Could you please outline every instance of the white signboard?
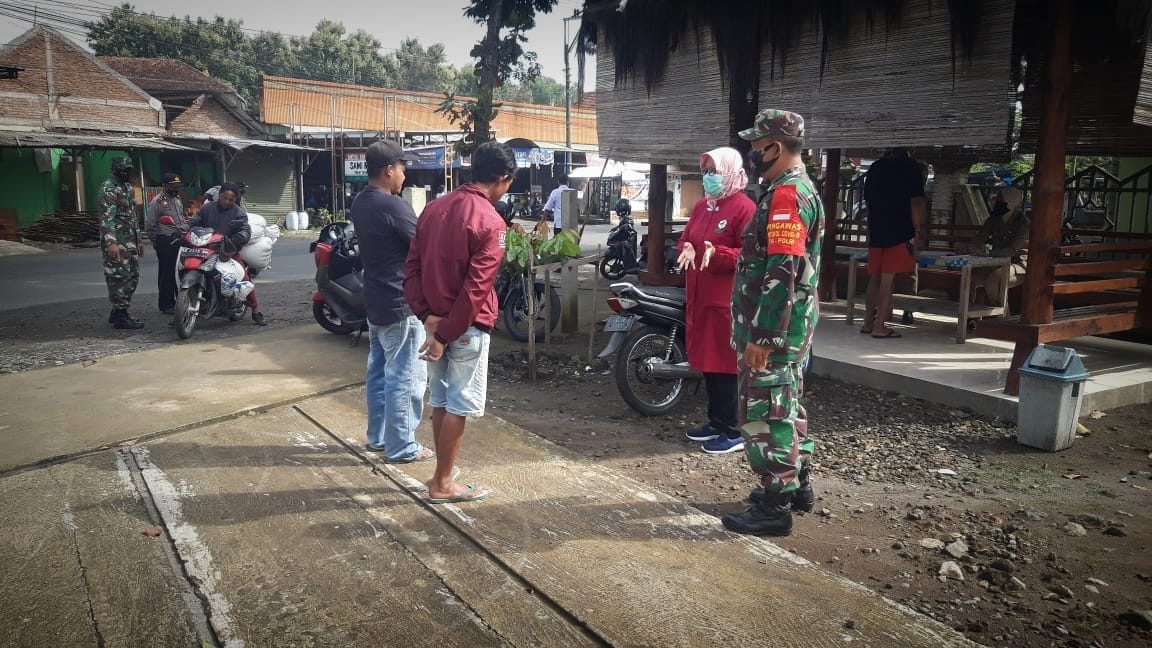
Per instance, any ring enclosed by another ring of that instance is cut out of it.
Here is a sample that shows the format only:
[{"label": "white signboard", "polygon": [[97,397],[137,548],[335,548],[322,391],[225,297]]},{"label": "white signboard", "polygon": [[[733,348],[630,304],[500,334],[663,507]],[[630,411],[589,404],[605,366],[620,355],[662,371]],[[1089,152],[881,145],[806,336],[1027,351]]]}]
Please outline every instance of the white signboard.
[{"label": "white signboard", "polygon": [[367,174],[365,157],[365,153],[346,153],[344,160],[345,172],[344,170],[345,181],[363,181],[367,179]]}]

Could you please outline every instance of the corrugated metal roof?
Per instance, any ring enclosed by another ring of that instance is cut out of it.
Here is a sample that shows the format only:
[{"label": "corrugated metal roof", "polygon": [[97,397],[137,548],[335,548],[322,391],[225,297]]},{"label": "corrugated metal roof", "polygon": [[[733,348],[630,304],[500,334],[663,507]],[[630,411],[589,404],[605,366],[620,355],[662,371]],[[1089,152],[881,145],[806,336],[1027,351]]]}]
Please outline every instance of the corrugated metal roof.
[{"label": "corrugated metal roof", "polygon": [[294,150],[299,151],[323,151],[327,149],[313,148],[286,143],[271,141],[231,138],[212,138],[212,141],[220,143],[230,148],[237,150],[244,150],[251,147],[262,148]]},{"label": "corrugated metal roof", "polygon": [[[289,78],[265,76],[263,80],[261,105],[263,121],[269,123],[338,128],[381,132],[402,131],[408,133],[431,132],[440,133],[457,131],[458,127],[436,112],[444,99],[443,95]],[[536,141],[543,140],[555,142],[565,140],[565,110],[560,107],[504,102],[492,126],[500,137],[520,137]],[[572,109],[572,140],[574,144],[597,145],[595,111]]]},{"label": "corrugated metal roof", "polygon": [[0,131],[0,147],[17,148],[55,148],[78,149],[139,150],[181,150],[194,151],[194,149],[157,138],[144,138],[89,135],[80,135],[61,133],[24,132]]}]

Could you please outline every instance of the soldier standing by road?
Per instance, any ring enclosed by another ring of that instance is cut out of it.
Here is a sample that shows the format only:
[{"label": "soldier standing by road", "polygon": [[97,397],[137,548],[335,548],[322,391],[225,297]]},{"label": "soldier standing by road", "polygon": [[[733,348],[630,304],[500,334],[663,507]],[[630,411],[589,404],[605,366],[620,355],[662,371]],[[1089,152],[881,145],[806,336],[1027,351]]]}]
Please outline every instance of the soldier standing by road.
[{"label": "soldier standing by road", "polygon": [[111,164],[112,175],[105,180],[101,187],[100,237],[103,254],[103,266],[109,297],[113,307],[108,320],[117,329],[143,329],[143,323],[129,315],[128,308],[139,281],[139,260],[143,253],[140,241],[138,221],[136,216],[133,189],[128,181],[135,166],[129,157],[116,157]]},{"label": "soldier standing by road", "polygon": [[166,316],[174,313],[177,292],[176,277],[176,266],[182,232],[186,227],[182,202],[178,196],[183,182],[176,173],[163,173],[162,180],[164,190],[149,202],[145,219],[145,228],[155,250],[159,264],[158,275],[159,309]]},{"label": "soldier standing by road", "polygon": [[756,175],[768,186],[744,235],[733,291],[733,345],[739,356],[742,431],[749,465],[760,476],[761,486],[751,493],[752,506],[740,515],[725,515],[721,522],[731,531],[758,535],[787,535],[792,530],[791,510],[810,511],[816,501],[808,478],[813,444],[808,436],[806,414],[798,402],[803,390],[802,362],[809,349],[818,316],[817,290],[824,219],[822,204],[801,160],[804,132],[803,117],[791,112],[769,109],[759,112],[753,127],[740,132],[741,137],[752,142],[750,158]]}]

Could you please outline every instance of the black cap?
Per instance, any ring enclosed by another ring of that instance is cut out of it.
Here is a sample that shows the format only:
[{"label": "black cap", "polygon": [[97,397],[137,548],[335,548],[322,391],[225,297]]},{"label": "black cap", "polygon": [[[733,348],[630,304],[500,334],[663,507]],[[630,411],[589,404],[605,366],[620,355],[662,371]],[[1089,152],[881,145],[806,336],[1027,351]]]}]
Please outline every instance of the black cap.
[{"label": "black cap", "polygon": [[369,175],[373,175],[378,170],[394,164],[399,161],[412,162],[418,159],[415,155],[404,152],[399,144],[391,140],[380,140],[369,146],[365,154],[365,163]]},{"label": "black cap", "polygon": [[173,184],[178,185],[182,184],[182,179],[177,173],[167,172],[162,175],[162,184],[167,185]]}]

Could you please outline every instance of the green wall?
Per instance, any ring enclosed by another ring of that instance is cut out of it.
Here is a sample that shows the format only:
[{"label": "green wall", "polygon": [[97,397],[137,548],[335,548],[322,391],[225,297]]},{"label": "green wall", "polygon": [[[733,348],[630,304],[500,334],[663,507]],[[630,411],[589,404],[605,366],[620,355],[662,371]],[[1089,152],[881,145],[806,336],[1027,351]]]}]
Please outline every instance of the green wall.
[{"label": "green wall", "polygon": [[33,223],[45,214],[56,212],[60,206],[59,188],[60,184],[59,168],[58,164],[62,151],[51,148],[53,165],[51,173],[38,173],[32,149],[0,148],[0,207],[16,209],[18,226],[25,227]]}]

